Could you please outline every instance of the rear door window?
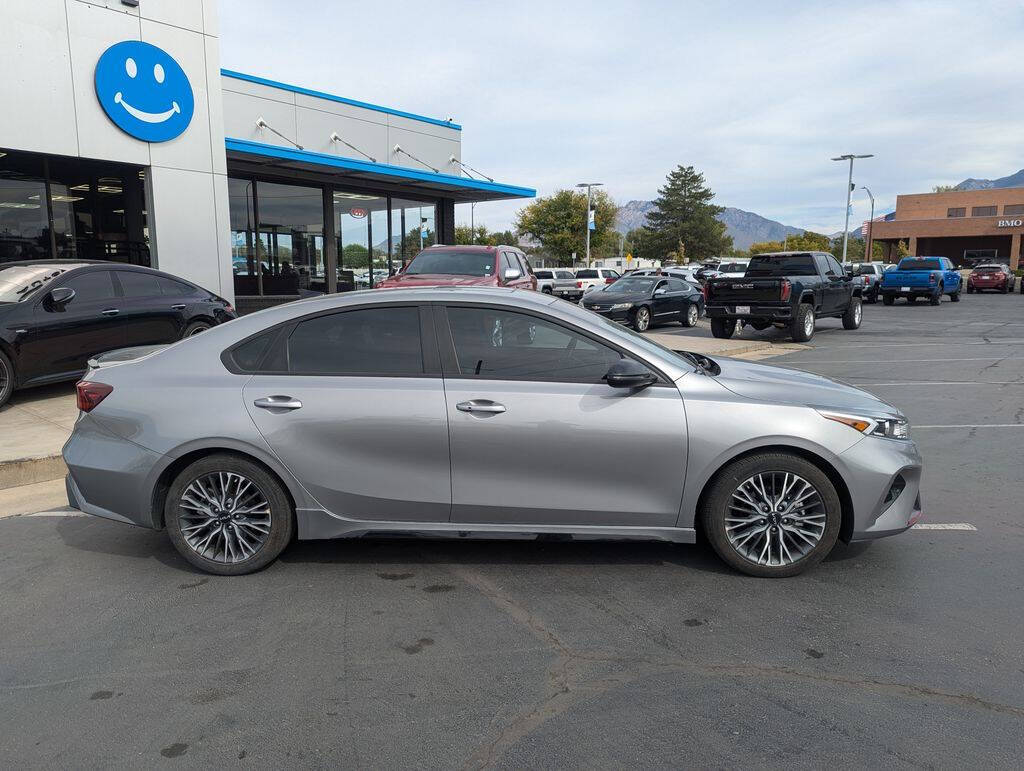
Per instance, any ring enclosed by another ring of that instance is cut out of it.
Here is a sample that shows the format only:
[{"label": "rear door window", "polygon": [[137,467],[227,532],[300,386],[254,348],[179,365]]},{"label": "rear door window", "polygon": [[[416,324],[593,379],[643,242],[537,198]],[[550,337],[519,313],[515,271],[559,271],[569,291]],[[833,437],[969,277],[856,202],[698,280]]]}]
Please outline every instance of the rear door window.
[{"label": "rear door window", "polygon": [[315,317],[299,322],[290,335],[287,342],[288,370],[294,373],[342,376],[349,375],[363,375],[418,376],[424,373],[419,312],[417,307],[382,307],[347,311]]},{"label": "rear door window", "polygon": [[162,295],[157,276],[151,274],[132,271],[116,271],[117,277],[126,298],[140,298],[158,296]]}]

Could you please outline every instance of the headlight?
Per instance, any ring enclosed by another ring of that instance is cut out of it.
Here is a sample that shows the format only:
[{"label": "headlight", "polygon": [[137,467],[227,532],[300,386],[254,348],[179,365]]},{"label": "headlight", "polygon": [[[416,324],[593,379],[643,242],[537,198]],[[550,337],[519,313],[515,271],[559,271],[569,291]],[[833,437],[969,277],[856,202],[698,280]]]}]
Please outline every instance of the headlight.
[{"label": "headlight", "polygon": [[848,414],[819,411],[822,417],[848,426],[866,435],[897,440],[909,440],[909,422],[904,418],[863,416]]},{"label": "headlight", "polygon": [[624,310],[633,307],[633,303],[629,302],[623,303],[613,304],[609,310]]}]

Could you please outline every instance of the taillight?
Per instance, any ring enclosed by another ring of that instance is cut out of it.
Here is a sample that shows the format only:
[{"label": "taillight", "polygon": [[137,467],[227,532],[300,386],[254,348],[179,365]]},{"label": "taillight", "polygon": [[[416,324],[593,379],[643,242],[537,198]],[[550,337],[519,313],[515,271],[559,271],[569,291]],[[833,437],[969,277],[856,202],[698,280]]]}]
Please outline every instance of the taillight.
[{"label": "taillight", "polygon": [[780,299],[784,302],[789,300],[791,296],[792,286],[791,282],[787,279],[783,279],[781,283],[781,295]]},{"label": "taillight", "polygon": [[113,391],[113,387],[107,384],[88,381],[81,381],[76,385],[77,397],[77,408],[83,412],[89,412],[97,406]]},{"label": "taillight", "polygon": [[702,292],[704,297],[705,305],[709,301],[710,295],[710,286],[709,282],[703,283]]},{"label": "taillight", "polygon": [[605,279],[605,284],[610,284],[614,283],[616,279],[611,277],[609,277]]},{"label": "taillight", "polygon": [[582,281],[577,281],[576,283],[576,287],[578,288],[582,288],[583,286],[583,285]]},{"label": "taillight", "polygon": [[933,273],[932,272],[929,276],[929,283],[934,284],[938,283],[937,282],[937,276]]}]

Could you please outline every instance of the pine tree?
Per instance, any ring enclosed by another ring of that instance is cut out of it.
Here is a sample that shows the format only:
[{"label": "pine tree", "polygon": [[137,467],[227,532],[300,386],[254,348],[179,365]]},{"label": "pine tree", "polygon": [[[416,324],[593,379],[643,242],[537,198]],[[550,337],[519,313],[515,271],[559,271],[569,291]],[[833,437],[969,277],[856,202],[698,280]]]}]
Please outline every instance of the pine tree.
[{"label": "pine tree", "polygon": [[732,247],[732,238],[725,234],[726,225],[716,218],[725,208],[711,204],[714,194],[706,185],[704,176],[691,166],[680,166],[668,174],[665,184],[659,190],[659,197],[654,201],[655,207],[648,215],[645,229],[650,233],[645,239],[645,246],[663,256],[673,251],[679,251],[680,243],[689,259],[699,261],[729,253]]}]

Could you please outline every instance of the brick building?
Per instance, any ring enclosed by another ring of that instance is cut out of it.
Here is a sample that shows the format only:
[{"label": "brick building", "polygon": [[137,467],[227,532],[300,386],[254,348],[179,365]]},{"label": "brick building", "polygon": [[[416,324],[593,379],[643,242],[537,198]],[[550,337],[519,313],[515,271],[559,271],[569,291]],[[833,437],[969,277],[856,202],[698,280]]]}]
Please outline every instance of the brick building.
[{"label": "brick building", "polygon": [[967,267],[980,262],[1000,262],[1017,269],[1021,251],[1021,235],[1024,231],[1024,188],[1001,188],[981,190],[899,195],[894,213],[871,223],[871,239],[882,244],[887,260],[896,259],[898,241],[907,243],[910,254],[920,256],[947,256],[957,265]]}]

